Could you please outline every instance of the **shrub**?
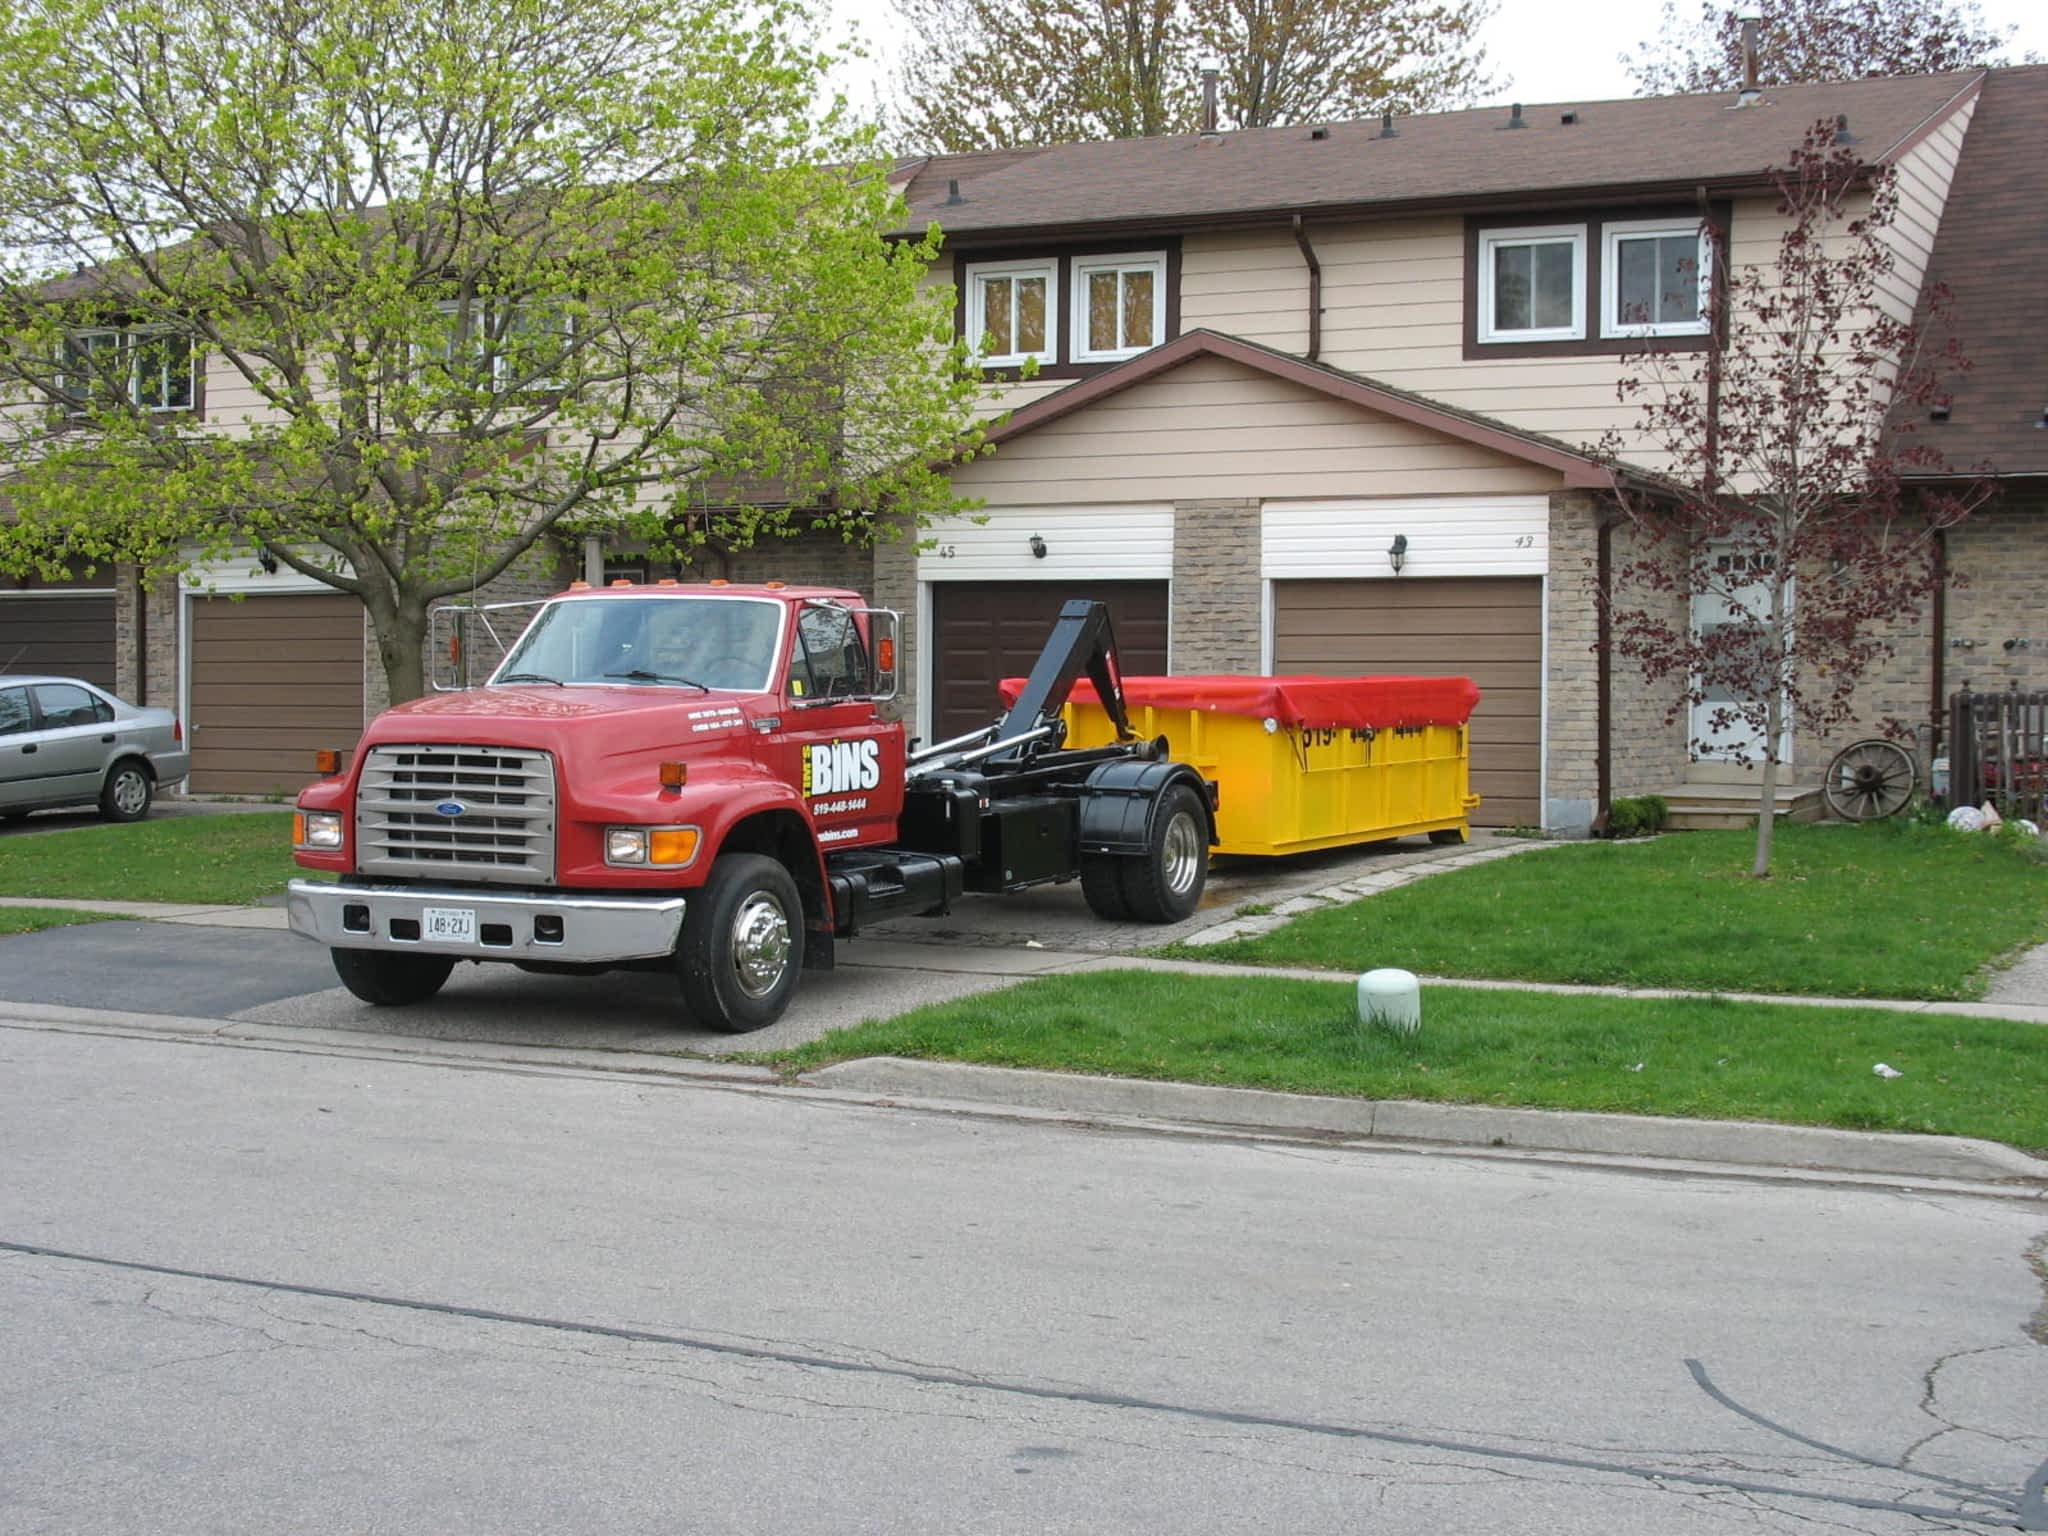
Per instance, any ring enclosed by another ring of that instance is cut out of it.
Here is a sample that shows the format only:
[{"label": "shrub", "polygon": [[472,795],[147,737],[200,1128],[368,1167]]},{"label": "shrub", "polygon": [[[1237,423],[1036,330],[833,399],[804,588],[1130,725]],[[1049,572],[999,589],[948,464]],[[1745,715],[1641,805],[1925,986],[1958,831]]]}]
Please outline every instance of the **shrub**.
[{"label": "shrub", "polygon": [[1668,821],[1669,809],[1667,802],[1662,796],[1652,795],[1618,798],[1610,803],[1608,818],[1608,835],[1616,839],[1650,834],[1662,830]]}]

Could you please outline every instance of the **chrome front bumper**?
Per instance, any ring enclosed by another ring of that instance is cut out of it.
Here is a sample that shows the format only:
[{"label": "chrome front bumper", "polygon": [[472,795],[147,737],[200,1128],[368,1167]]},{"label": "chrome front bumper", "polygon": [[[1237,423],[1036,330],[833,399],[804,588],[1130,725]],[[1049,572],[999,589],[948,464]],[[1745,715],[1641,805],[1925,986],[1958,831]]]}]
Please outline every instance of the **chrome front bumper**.
[{"label": "chrome front bumper", "polygon": [[[542,896],[457,889],[341,884],[293,879],[288,888],[288,913],[291,931],[331,947],[438,953],[479,960],[538,960],[582,964],[603,964],[666,956],[674,952],[687,903],[681,895]],[[475,941],[424,938],[427,908],[474,913]]]}]

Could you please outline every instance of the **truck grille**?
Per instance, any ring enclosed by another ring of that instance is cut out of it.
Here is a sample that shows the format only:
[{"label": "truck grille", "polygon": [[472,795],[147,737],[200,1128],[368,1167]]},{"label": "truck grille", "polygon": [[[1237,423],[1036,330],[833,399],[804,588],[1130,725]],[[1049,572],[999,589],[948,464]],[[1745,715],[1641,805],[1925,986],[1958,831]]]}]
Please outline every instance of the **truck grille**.
[{"label": "truck grille", "polygon": [[[547,884],[554,878],[556,799],[552,758],[544,752],[465,745],[388,745],[373,747],[359,782],[356,816],[360,871],[369,873]],[[453,803],[463,808],[453,816],[436,808]]]}]

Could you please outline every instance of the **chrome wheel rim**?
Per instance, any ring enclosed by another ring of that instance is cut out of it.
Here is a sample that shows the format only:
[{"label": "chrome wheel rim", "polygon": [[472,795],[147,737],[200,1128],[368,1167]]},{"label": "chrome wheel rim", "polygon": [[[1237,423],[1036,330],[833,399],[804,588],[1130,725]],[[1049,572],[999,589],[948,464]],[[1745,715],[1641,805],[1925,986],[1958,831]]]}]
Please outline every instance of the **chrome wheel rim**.
[{"label": "chrome wheel rim", "polygon": [[1204,843],[1195,818],[1189,812],[1183,811],[1174,815],[1168,823],[1163,840],[1163,871],[1166,886],[1176,895],[1184,895],[1193,888],[1200,872]]},{"label": "chrome wheel rim", "polygon": [[138,770],[129,769],[123,771],[116,776],[113,788],[113,800],[117,809],[125,814],[136,814],[147,804],[147,781]]},{"label": "chrome wheel rim", "polygon": [[734,973],[741,991],[750,998],[761,999],[774,991],[787,972],[792,937],[787,915],[779,901],[770,893],[757,891],[744,898],[736,911],[731,932]]}]

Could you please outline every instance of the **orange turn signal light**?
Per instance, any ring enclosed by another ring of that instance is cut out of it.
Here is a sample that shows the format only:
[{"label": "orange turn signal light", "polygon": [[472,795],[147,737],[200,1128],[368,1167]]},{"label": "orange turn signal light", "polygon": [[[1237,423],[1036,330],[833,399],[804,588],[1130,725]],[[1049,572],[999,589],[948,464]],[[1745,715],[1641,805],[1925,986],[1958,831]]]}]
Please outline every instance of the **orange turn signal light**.
[{"label": "orange turn signal light", "polygon": [[679,761],[664,761],[659,766],[659,776],[662,787],[667,790],[679,790],[687,783],[687,764]]},{"label": "orange turn signal light", "polygon": [[895,668],[895,646],[893,638],[883,637],[879,643],[877,650],[877,661],[880,669],[886,672],[893,672]]},{"label": "orange turn signal light", "polygon": [[301,812],[295,812],[293,816],[292,829],[292,839],[295,847],[305,847],[307,840],[307,828],[305,815]]},{"label": "orange turn signal light", "polygon": [[316,752],[316,771],[325,776],[332,776],[340,772],[340,753],[333,749],[322,749]]},{"label": "orange turn signal light", "polygon": [[649,864],[675,866],[688,865],[694,858],[699,844],[700,832],[695,826],[681,828],[657,829],[651,832],[649,843]]}]

